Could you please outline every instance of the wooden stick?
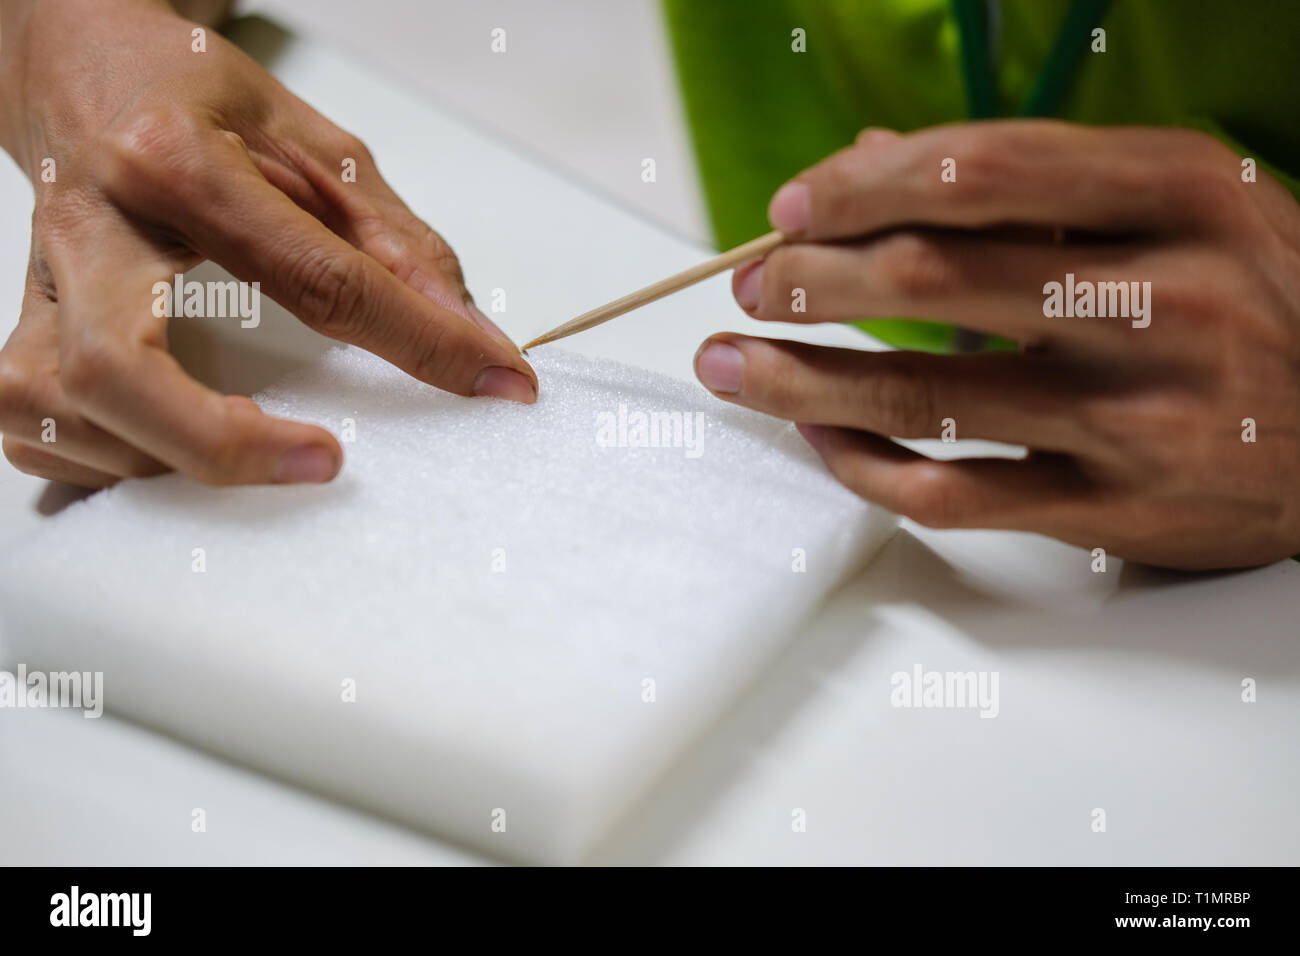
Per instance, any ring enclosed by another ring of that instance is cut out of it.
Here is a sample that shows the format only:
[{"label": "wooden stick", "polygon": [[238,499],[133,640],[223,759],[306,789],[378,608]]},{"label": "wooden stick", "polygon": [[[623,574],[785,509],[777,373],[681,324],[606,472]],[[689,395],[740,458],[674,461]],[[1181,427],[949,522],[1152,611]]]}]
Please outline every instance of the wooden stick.
[{"label": "wooden stick", "polygon": [[714,275],[765,255],[785,241],[785,236],[777,230],[732,249],[712,259],[583,314],[532,340],[523,347],[523,351],[587,330]]}]

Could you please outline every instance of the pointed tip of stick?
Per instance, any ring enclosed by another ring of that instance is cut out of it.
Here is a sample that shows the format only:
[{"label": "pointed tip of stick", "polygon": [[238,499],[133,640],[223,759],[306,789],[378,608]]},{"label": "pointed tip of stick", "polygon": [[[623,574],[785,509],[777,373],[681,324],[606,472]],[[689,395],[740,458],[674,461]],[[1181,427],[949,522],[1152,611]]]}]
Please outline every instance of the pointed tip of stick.
[{"label": "pointed tip of stick", "polygon": [[521,352],[525,354],[532,349],[540,345],[547,344],[557,338],[548,332],[531,340],[521,347]]}]

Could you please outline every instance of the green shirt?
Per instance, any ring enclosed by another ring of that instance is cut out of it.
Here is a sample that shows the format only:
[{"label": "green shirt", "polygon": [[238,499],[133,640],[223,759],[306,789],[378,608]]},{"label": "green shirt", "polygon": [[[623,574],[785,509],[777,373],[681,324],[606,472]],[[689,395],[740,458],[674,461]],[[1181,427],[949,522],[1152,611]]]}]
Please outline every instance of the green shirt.
[{"label": "green shirt", "polygon": [[[785,181],[845,145],[865,126],[882,126],[904,131],[968,117],[959,32],[949,0],[667,0],[665,9],[714,236],[719,247],[728,248],[769,230],[765,211],[771,195]],[[1113,0],[1096,25],[1106,30],[1106,52],[1084,52],[1057,111],[1058,117],[1082,123],[1195,127],[1210,133],[1282,180],[1300,196],[1300,111],[1297,107],[1300,51],[1300,1],[1262,0],[1241,4],[1215,0]],[[999,0],[991,29],[1000,113],[1015,116],[1041,70],[1071,3],[1067,0]],[[878,337],[903,347],[944,348],[950,340],[946,325],[885,320],[861,324]],[[804,31],[805,52],[794,52],[795,29]]]}]

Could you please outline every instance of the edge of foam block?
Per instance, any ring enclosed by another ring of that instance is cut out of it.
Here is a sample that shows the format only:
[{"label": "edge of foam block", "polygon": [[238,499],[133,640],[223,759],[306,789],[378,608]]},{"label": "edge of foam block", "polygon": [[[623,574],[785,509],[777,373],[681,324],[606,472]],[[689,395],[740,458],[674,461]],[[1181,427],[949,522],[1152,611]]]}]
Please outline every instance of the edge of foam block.
[{"label": "edge of foam block", "polygon": [[[875,507],[862,507],[853,526],[828,529],[827,540],[807,542],[820,553],[834,553],[840,580],[802,589],[752,621],[751,647],[762,647],[715,682],[703,717],[695,720],[663,718],[671,727],[637,741],[642,749],[618,753],[589,777],[582,795],[530,791],[530,803],[510,819],[516,834],[489,835],[477,808],[508,800],[500,794],[529,791],[527,781],[512,778],[512,768],[486,765],[469,743],[456,747],[453,731],[431,736],[403,726],[401,716],[379,707],[360,715],[338,708],[305,722],[275,676],[280,665],[297,668],[298,687],[311,685],[313,662],[297,658],[273,661],[251,674],[221,652],[221,637],[206,620],[183,623],[174,630],[194,640],[171,655],[123,624],[133,615],[115,616],[108,611],[130,609],[133,596],[120,594],[113,609],[75,600],[77,579],[67,582],[68,596],[57,591],[14,593],[0,571],[0,661],[23,661],[32,669],[103,670],[110,710],[238,762],[384,816],[475,846],[491,854],[530,862],[577,863],[681,753],[710,727],[768,665],[796,628],[837,585],[862,566],[892,533],[897,519]],[[50,523],[62,527],[83,511],[111,506],[111,492],[77,503]],[[179,714],[156,689],[161,684],[185,688],[187,705]],[[293,376],[267,394],[293,395]],[[151,493],[185,480],[165,475]],[[628,368],[629,377],[659,380],[642,370]],[[320,673],[321,682],[338,679],[336,670]],[[21,561],[21,546],[2,563]],[[230,721],[231,708],[238,708],[240,721]],[[42,622],[59,619],[57,631]],[[431,806],[429,793],[443,797]],[[261,732],[244,733],[251,724]]]}]

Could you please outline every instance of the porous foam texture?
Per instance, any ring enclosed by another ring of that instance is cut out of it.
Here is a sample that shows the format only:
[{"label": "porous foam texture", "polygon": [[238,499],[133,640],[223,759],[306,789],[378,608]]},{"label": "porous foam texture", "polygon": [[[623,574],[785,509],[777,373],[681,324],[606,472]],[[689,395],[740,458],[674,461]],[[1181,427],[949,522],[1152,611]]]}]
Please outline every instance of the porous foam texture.
[{"label": "porous foam texture", "polygon": [[[322,424],[345,440],[346,465],[336,481],[324,486],[208,488],[176,475],[129,481],[71,506],[6,555],[0,573],[0,638],[5,662],[46,670],[104,671],[106,707],[243,763],[512,860],[574,862],[785,643],[818,602],[888,537],[895,520],[840,487],[789,424],[720,403],[697,386],[547,347],[533,354],[543,391],[535,406],[453,396],[422,385],[362,350],[339,349],[257,397],[267,412]],[[640,414],[681,415],[683,434],[659,427],[659,447],[641,447]]]}]

